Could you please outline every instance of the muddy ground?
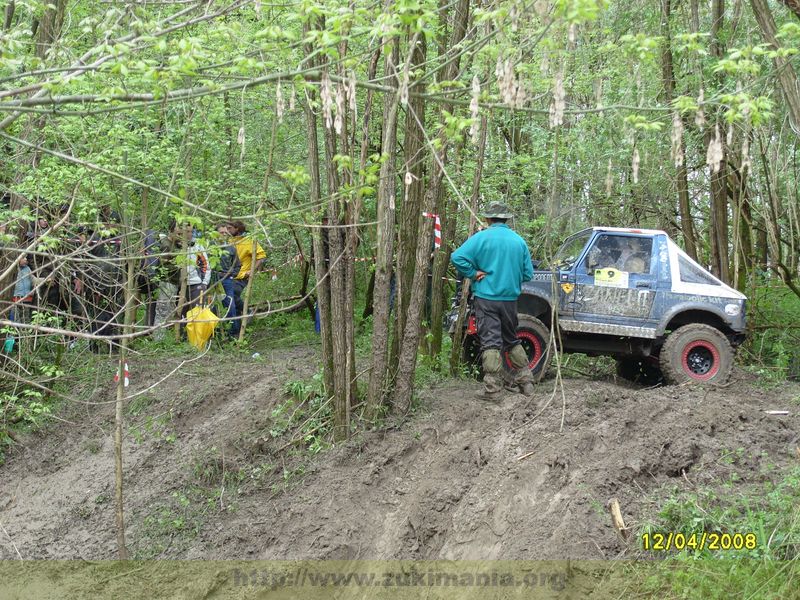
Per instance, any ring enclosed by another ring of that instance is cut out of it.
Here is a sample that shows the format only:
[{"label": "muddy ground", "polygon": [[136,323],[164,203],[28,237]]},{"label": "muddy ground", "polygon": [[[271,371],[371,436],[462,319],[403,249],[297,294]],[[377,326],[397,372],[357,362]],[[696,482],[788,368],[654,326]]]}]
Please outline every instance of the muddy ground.
[{"label": "muddy ground", "polygon": [[[618,498],[626,522],[631,528],[654,516],[664,490],[721,484],[736,470],[739,486],[771,478],[767,465],[783,466],[793,461],[800,431],[800,387],[787,385],[767,390],[741,371],[726,388],[671,387],[647,389],[607,377],[596,380],[567,376],[555,395],[553,378],[540,385],[534,399],[512,394],[496,405],[473,398],[475,381],[446,379],[419,391],[419,405],[412,415],[315,454],[291,441],[292,431],[275,432],[274,408],[286,401],[285,382],[311,377],[319,365],[314,349],[301,347],[252,359],[248,354],[216,354],[188,363],[153,389],[128,402],[124,460],[127,541],[134,558],[287,559],[595,559],[635,556],[637,546],[621,543],[605,507],[610,498]],[[66,403],[56,424],[24,437],[0,468],[0,559],[26,558],[103,559],[116,557],[113,496],[113,391],[111,383],[89,386],[91,404]],[[130,395],[159,382],[182,362],[178,357],[135,366]],[[789,416],[765,415],[768,409],[789,409]]]}]

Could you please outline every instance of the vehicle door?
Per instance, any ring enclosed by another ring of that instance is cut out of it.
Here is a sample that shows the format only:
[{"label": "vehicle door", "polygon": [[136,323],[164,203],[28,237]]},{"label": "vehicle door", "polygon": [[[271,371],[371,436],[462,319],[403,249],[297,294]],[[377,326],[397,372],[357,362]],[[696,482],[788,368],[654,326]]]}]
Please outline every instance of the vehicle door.
[{"label": "vehicle door", "polygon": [[583,325],[580,329],[591,332],[594,325],[601,326],[595,330],[600,333],[627,335],[637,335],[631,328],[655,329],[656,322],[652,314],[658,278],[655,252],[654,235],[637,235],[633,233],[602,232],[595,236],[588,251],[576,266],[574,291],[572,300],[573,318]]},{"label": "vehicle door", "polygon": [[552,274],[549,279],[553,288],[553,292],[557,297],[558,314],[563,318],[571,318],[574,314],[574,304],[576,273],[576,267],[583,256],[593,232],[587,229],[566,239],[554,256],[552,261],[553,271],[556,281],[552,281]]}]

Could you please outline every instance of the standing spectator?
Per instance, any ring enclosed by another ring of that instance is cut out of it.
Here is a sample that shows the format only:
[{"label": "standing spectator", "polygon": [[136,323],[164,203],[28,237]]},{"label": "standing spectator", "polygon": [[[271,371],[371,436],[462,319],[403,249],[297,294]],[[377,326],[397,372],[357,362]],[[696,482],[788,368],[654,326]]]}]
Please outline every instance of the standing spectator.
[{"label": "standing spectator", "polygon": [[521,390],[524,395],[531,395],[534,391],[532,374],[528,368],[528,358],[517,337],[517,301],[521,291],[521,282],[532,279],[533,273],[530,252],[524,240],[509,228],[506,222],[513,216],[508,207],[500,203],[492,203],[483,215],[489,224],[488,228],[473,235],[452,254],[451,261],[459,273],[473,281],[472,290],[474,295],[473,306],[477,321],[479,338],[481,343],[484,375],[484,390],[478,397],[488,400],[498,400],[503,391],[501,351],[506,351],[514,370],[513,388]]},{"label": "standing spectator", "polygon": [[180,281],[181,269],[175,261],[179,251],[178,237],[173,220],[168,234],[161,235],[158,248],[159,254],[155,280],[157,284],[158,295],[156,304],[154,326],[158,328],[153,332],[153,339],[159,341],[163,339],[165,334],[164,326],[174,314]]},{"label": "standing spectator", "polygon": [[[181,316],[182,318],[192,308],[200,304],[210,282],[211,276],[207,253],[204,248],[191,233],[190,228],[183,232],[189,240],[186,249],[187,281],[187,296]],[[183,247],[185,238],[181,237],[178,241],[181,248]]]},{"label": "standing spectator", "polygon": [[[241,268],[241,264],[235,247],[231,244],[223,243],[219,259],[219,264],[215,274],[222,286],[225,293],[222,303],[226,313],[222,317],[230,319],[229,337],[234,339],[238,337],[242,322],[237,318],[238,314],[235,300],[234,277],[238,275]],[[217,227],[217,231],[220,235],[222,240],[227,240],[230,236],[230,224],[221,222]]]},{"label": "standing spectator", "polygon": [[[33,299],[34,279],[26,256],[22,255],[18,260],[18,271],[12,298],[13,302],[13,307],[10,314],[10,320],[20,323],[27,323],[29,318],[29,310],[30,304]],[[10,355],[13,351],[16,339],[9,329],[2,346],[2,353]]]},{"label": "standing spectator", "polygon": [[[119,216],[116,212],[108,210],[100,213],[103,220],[91,234],[86,242],[87,249],[87,265],[85,269],[84,296],[91,332],[98,335],[111,336],[116,334],[124,304],[124,281],[126,276],[121,249],[122,239],[119,234]],[[101,351],[101,345],[94,339],[89,347],[94,351]],[[114,349],[110,343],[109,348]]]},{"label": "standing spectator", "polygon": [[11,320],[21,323],[27,323],[29,318],[28,309],[33,299],[33,291],[34,285],[32,272],[28,264],[27,256],[23,255],[19,258],[18,265],[18,272],[13,293],[13,300],[15,307],[11,314]]},{"label": "standing spectator", "polygon": [[240,221],[234,221],[229,224],[231,238],[230,243],[235,247],[241,266],[238,274],[234,278],[233,285],[235,306],[238,316],[244,317],[244,304],[242,296],[242,292],[248,284],[251,268],[254,273],[258,271],[267,256],[262,247],[254,239],[244,236],[247,230],[245,224]]},{"label": "standing spectator", "polygon": [[[158,274],[158,287],[159,293],[157,302],[154,326],[158,327],[164,325],[175,311],[175,305],[180,285],[181,266],[186,265],[186,295],[181,313],[181,318],[193,307],[198,305],[209,284],[211,276],[207,255],[202,245],[192,239],[192,230],[189,224],[176,225],[173,219],[170,225],[170,233],[161,240]],[[154,333],[153,338],[160,341],[164,336],[164,328],[159,328]]]},{"label": "standing spectator", "polygon": [[157,233],[152,229],[146,229],[144,239],[143,256],[137,276],[137,285],[141,301],[145,308],[145,326],[152,327],[155,321],[155,315],[157,284],[158,250],[159,246]]}]

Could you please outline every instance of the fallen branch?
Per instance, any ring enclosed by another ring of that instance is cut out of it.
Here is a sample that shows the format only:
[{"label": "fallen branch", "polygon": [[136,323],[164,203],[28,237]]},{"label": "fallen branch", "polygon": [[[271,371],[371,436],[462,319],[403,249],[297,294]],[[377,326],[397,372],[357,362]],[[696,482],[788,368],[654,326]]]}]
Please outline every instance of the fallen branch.
[{"label": "fallen branch", "polygon": [[625,524],[624,520],[621,513],[619,502],[616,498],[613,498],[608,501],[607,507],[611,515],[613,524],[620,538],[624,543],[628,543],[629,531]]}]

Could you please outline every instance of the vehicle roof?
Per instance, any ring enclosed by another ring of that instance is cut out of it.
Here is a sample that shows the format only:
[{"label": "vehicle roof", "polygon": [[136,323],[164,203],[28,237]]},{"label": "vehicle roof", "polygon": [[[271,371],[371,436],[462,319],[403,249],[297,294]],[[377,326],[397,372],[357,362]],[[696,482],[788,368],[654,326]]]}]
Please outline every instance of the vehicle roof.
[{"label": "vehicle roof", "polygon": [[588,228],[580,232],[587,231],[596,231],[620,233],[647,234],[647,235],[666,234],[663,230],[646,229],[638,228],[628,228],[612,227],[597,226]]}]

